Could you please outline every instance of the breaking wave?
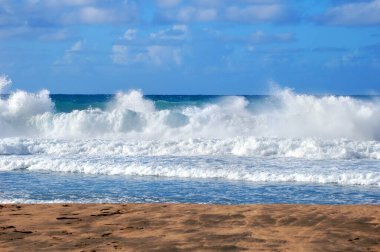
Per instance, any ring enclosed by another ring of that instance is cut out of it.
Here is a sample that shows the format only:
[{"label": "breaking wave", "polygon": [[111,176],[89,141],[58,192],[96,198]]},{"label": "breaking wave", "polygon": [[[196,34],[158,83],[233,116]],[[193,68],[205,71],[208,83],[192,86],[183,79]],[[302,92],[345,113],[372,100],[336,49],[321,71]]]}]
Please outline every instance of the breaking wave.
[{"label": "breaking wave", "polygon": [[[376,98],[361,99],[349,96],[315,96],[295,93],[288,89],[283,89],[270,96],[253,99],[241,96],[226,96],[195,103],[179,102],[178,106],[159,107],[154,99],[149,99],[137,90],[117,94],[103,108],[89,108],[67,112],[59,112],[48,91],[44,90],[37,93],[18,91],[0,97],[0,171],[27,170],[38,170],[92,174],[153,176],[195,178],[217,178],[263,182],[334,183],[340,184],[380,186],[380,172],[378,168],[380,157],[380,100]],[[5,76],[0,76],[0,90],[12,82]]]},{"label": "breaking wave", "polygon": [[362,100],[346,96],[317,96],[298,94],[286,89],[269,97],[258,103],[254,103],[245,97],[233,96],[219,98],[215,101],[198,106],[185,106],[168,109],[157,109],[153,101],[145,98],[141,92],[135,90],[125,93],[118,93],[108,104],[105,109],[91,108],[64,113],[56,112],[48,91],[44,90],[38,93],[29,93],[22,91],[17,91],[0,99],[0,138],[17,137],[66,139],[94,139],[159,140],[210,139],[225,139],[239,137],[300,139],[305,138],[314,138],[327,140],[343,138],[360,141],[380,141],[380,101],[376,99]]}]

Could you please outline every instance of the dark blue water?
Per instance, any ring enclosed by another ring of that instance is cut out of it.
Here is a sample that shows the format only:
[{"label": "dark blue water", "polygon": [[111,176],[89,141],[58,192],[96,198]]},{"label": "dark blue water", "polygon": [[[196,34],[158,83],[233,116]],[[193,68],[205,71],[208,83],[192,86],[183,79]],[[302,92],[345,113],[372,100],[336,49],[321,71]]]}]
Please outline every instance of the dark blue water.
[{"label": "dark blue water", "polygon": [[[105,109],[107,104],[116,96],[114,95],[102,95],[68,95],[54,94],[50,95],[52,100],[55,104],[55,108],[57,112],[63,112],[67,113],[76,110],[81,110],[90,108],[94,108]],[[206,103],[211,103],[216,100],[224,96],[206,95],[147,95],[143,97],[154,102],[157,109],[171,109],[176,107],[193,106],[200,106]],[[261,99],[266,96],[251,96],[254,98]]]},{"label": "dark blue water", "polygon": [[[50,96],[55,105],[56,112],[63,112],[67,113],[76,110],[81,110],[91,108],[105,109],[107,104],[115,97],[115,95],[109,94],[87,95],[76,95],[52,94]],[[197,106],[201,106],[209,103],[213,103],[224,97],[228,97],[229,96],[213,95],[145,95],[144,98],[153,101],[157,109],[172,109],[176,107]],[[250,108],[263,107],[276,104],[277,101],[275,97],[268,95],[239,95],[250,101]],[[349,97],[365,101],[379,99],[380,96],[370,95],[358,95]]]}]

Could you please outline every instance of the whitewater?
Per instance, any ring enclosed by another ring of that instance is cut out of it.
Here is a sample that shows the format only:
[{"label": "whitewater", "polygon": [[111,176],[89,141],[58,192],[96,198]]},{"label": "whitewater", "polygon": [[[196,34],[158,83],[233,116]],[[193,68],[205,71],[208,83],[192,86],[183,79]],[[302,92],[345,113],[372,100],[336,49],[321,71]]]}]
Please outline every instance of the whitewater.
[{"label": "whitewater", "polygon": [[[322,202],[331,195],[329,203],[380,203],[380,99],[376,96],[346,96],[298,94],[289,89],[280,89],[268,96],[197,96],[143,95],[142,91],[132,90],[111,95],[51,95],[46,89],[33,94],[20,90],[1,95],[0,106],[0,202],[89,202],[154,201],[232,203],[268,202],[269,197],[283,203],[300,202],[309,196],[309,203]],[[12,82],[5,76],[0,77],[0,91]],[[154,194],[148,185],[154,186],[157,193],[160,184],[166,184],[160,195]],[[82,190],[75,192],[65,189],[72,183]],[[291,198],[278,197],[286,188]],[[86,193],[92,185],[97,185],[91,197]],[[278,193],[268,193],[268,188],[277,188]],[[306,197],[301,187],[310,189]],[[126,188],[115,195],[116,188]],[[49,193],[40,188],[49,188]],[[228,193],[227,187],[233,190]]]}]

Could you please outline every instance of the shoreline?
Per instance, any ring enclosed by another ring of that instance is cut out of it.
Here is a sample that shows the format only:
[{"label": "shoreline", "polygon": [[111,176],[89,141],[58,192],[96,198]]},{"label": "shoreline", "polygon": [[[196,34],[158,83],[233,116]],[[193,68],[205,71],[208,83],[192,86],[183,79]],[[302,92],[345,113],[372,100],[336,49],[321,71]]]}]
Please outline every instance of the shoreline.
[{"label": "shoreline", "polygon": [[156,203],[95,204],[0,204],[0,251],[63,251],[118,251],[192,251],[196,250],[207,251],[240,251],[244,250],[253,251],[380,251],[380,205],[290,205],[284,204],[262,205],[224,205]]}]

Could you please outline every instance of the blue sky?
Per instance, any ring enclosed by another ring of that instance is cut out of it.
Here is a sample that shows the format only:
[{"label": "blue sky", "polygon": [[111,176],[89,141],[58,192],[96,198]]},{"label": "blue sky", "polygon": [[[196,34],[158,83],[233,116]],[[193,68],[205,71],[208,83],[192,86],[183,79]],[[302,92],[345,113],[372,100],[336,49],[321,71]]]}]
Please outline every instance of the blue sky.
[{"label": "blue sky", "polygon": [[120,90],[140,89],[146,94],[259,94],[268,93],[273,83],[292,88],[299,92],[311,93],[362,94],[380,94],[380,0],[297,0],[157,0],[147,1],[119,0],[0,0],[0,71],[13,79],[13,88],[35,91],[45,88],[54,93],[113,93]]}]

